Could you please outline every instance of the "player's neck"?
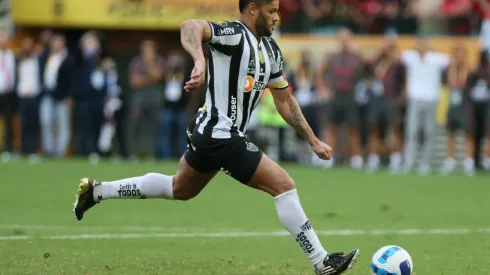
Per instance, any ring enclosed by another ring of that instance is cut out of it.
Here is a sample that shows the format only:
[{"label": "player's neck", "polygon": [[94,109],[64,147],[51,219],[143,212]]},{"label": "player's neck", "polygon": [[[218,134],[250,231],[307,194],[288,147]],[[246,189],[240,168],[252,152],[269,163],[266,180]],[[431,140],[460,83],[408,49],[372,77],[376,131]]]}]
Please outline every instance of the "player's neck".
[{"label": "player's neck", "polygon": [[257,31],[255,27],[255,25],[251,19],[243,15],[241,15],[239,21],[241,22],[245,25],[256,38],[258,41],[261,37],[257,34]]}]

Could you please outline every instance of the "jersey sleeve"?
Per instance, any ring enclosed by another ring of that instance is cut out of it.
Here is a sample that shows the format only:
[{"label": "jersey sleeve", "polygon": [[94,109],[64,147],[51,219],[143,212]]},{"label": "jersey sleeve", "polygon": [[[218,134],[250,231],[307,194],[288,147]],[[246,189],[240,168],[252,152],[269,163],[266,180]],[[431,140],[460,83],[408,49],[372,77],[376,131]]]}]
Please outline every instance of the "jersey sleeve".
[{"label": "jersey sleeve", "polygon": [[208,43],[211,46],[224,46],[233,47],[239,45],[242,35],[241,29],[235,24],[230,22],[223,21],[219,22],[208,22],[211,29],[211,37]]},{"label": "jersey sleeve", "polygon": [[271,74],[268,83],[268,87],[274,89],[279,89],[279,90],[288,88],[289,86],[288,82],[285,77],[283,71],[283,56],[281,51],[279,47],[271,37],[269,41],[273,52],[273,56],[271,60]]}]

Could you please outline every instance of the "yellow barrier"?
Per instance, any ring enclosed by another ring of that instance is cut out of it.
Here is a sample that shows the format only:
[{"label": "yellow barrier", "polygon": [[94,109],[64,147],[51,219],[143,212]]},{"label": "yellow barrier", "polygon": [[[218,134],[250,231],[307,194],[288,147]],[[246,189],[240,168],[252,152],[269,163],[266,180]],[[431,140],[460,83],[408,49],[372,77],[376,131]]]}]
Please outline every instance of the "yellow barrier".
[{"label": "yellow barrier", "polygon": [[12,18],[17,24],[36,25],[50,25],[68,27],[103,28],[160,29],[177,29],[182,21],[191,18],[197,18],[215,21],[227,20],[232,21],[236,19],[239,14],[238,9],[238,1],[234,0],[32,0],[14,0],[12,4]]},{"label": "yellow barrier", "polygon": [[[292,36],[284,35],[277,39],[285,58],[291,67],[295,67],[299,59],[301,51],[306,50],[310,51],[313,56],[313,60],[318,63],[322,62],[326,54],[335,51],[338,44],[335,37],[329,37],[302,35],[296,35]],[[469,56],[469,60],[473,66],[477,66],[480,52],[478,39],[470,37],[431,37],[429,39],[434,49],[442,53],[450,54],[453,46],[457,43],[462,43],[468,48]],[[373,56],[379,49],[384,39],[382,36],[355,36],[353,39],[354,45],[360,52],[364,56],[368,58]],[[439,124],[445,124],[446,116],[448,105],[448,94],[444,87],[441,96],[441,100],[438,107],[437,120]],[[402,50],[412,49],[415,43],[415,38],[410,36],[401,36],[396,39],[398,47]]]}]

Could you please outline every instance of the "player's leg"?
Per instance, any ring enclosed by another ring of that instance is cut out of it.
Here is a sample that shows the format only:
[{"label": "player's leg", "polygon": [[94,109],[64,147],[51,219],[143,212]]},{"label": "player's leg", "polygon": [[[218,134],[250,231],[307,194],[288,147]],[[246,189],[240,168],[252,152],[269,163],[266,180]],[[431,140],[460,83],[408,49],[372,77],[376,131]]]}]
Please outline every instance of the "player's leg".
[{"label": "player's leg", "polygon": [[447,174],[452,173],[455,169],[457,164],[455,158],[455,144],[456,136],[455,134],[458,126],[454,116],[454,109],[450,107],[447,114],[446,125],[447,123],[447,154],[445,159],[441,168],[441,174]]},{"label": "player's leg", "polygon": [[380,162],[379,151],[380,143],[378,123],[378,119],[379,107],[375,99],[368,108],[369,137],[368,141],[369,145],[369,154],[367,162],[367,167],[368,171],[375,171],[379,168]]},{"label": "player's leg", "polygon": [[359,128],[359,121],[358,117],[357,112],[358,107],[354,99],[346,99],[346,102],[344,106],[343,118],[344,122],[348,125],[348,131],[347,136],[348,136],[351,154],[351,166],[356,169],[362,169],[364,164],[364,160],[361,154],[361,142]]},{"label": "player's leg", "polygon": [[286,171],[264,154],[261,158],[256,170],[248,183],[249,186],[263,191],[274,197],[277,214],[280,222],[293,237],[300,246],[316,270],[317,274],[341,274],[353,265],[359,254],[357,249],[347,253],[334,253],[328,254],[321,244],[319,239],[305,213],[300,202],[294,181],[291,178]]},{"label": "player's leg", "polygon": [[[327,124],[325,128],[325,134],[324,135],[326,138],[325,142],[336,148],[337,142],[337,136],[339,125],[340,118],[339,117],[339,112],[337,107],[337,103],[334,98],[331,103],[328,107],[327,116]],[[330,168],[335,164],[335,158],[333,155],[332,158],[325,162],[325,167]]]},{"label": "player's leg", "polygon": [[486,123],[485,121],[486,127],[486,145],[485,156],[483,162],[483,168],[488,171],[490,171],[490,102],[487,107],[486,114]]},{"label": "player's leg", "polygon": [[405,120],[405,134],[404,157],[404,172],[410,172],[412,169],[415,162],[418,140],[418,133],[420,126],[420,121],[422,113],[419,105],[420,101],[410,100],[408,104],[406,111]]},{"label": "player's leg", "polygon": [[217,171],[200,172],[190,166],[184,157],[181,157],[180,164],[176,175],[168,175],[156,173],[149,173],[142,176],[122,179],[114,181],[100,182],[96,180],[86,178],[81,180],[77,196],[73,210],[77,219],[81,220],[85,212],[96,204],[104,200],[115,199],[136,199],[157,198],[171,200],[188,200],[193,198],[198,195],[211,179],[216,175]]}]

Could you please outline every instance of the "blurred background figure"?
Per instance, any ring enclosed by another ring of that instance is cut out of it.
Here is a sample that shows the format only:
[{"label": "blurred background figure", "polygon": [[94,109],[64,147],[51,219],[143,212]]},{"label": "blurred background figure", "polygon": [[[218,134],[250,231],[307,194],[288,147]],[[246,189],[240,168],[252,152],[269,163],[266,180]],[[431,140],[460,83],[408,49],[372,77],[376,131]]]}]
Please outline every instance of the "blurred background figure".
[{"label": "blurred background figure", "polygon": [[[320,127],[316,102],[317,100],[315,76],[316,78],[316,69],[312,61],[311,52],[305,50],[301,52],[299,63],[296,69],[289,74],[288,80],[294,92],[294,95],[298,102],[306,119],[317,136],[320,134],[319,127]],[[298,161],[303,164],[310,164],[319,165],[321,160],[313,153],[309,144],[301,135],[296,134],[298,145],[296,149],[297,157]]]},{"label": "blurred background figure", "polygon": [[479,168],[482,168],[481,156],[479,153],[482,147],[486,128],[488,124],[485,120],[488,118],[487,112],[489,111],[490,93],[489,89],[490,81],[490,60],[488,51],[483,51],[480,56],[480,60],[479,67],[469,76],[468,83],[468,92],[470,111],[470,121],[472,122],[469,134],[473,143],[472,149],[468,149],[470,152],[470,156],[474,156],[474,165]]},{"label": "blurred background figure", "polygon": [[[329,123],[326,129],[326,142],[336,148],[341,147],[337,140],[338,130],[341,126],[346,125],[348,130],[346,136],[351,157],[351,166],[358,169],[363,167],[363,160],[360,150],[360,141],[358,127],[357,107],[356,103],[354,90],[355,86],[361,79],[364,66],[362,58],[353,48],[351,37],[351,32],[347,29],[341,29],[338,34],[339,49],[335,52],[327,57],[325,62],[320,70],[317,79],[317,87],[319,94],[327,95],[329,99],[328,114]],[[327,167],[331,167],[338,156],[334,156],[330,161],[327,161]]]},{"label": "blurred background figure", "polygon": [[71,110],[73,98],[72,89],[72,77],[74,62],[73,57],[69,54],[64,36],[58,33],[53,35],[50,41],[49,52],[45,64],[41,65],[43,69],[43,93],[40,104],[40,116],[42,139],[42,145],[45,156],[51,156],[62,157],[66,155],[71,136]]},{"label": "blurred background figure", "polygon": [[80,38],[80,44],[81,56],[74,67],[72,81],[72,87],[74,102],[75,132],[75,154],[80,157],[86,157],[90,155],[90,162],[97,162],[99,157],[97,146],[99,135],[103,120],[103,107],[107,92],[107,80],[106,75],[100,67],[101,47],[99,39],[94,31],[88,31]]},{"label": "blurred background figure", "polygon": [[0,31],[0,108],[3,113],[3,121],[4,125],[3,130],[3,148],[1,158],[3,162],[11,161],[13,145],[13,118],[16,104],[15,97],[15,93],[13,92],[15,77],[15,57],[13,52],[9,47],[9,37],[8,33],[4,31]]},{"label": "blurred background figure", "polygon": [[160,122],[158,148],[158,158],[179,158],[185,152],[187,145],[187,137],[186,132],[188,119],[189,117],[187,107],[190,95],[184,91],[184,85],[190,78],[192,67],[180,51],[172,51],[168,56],[166,68],[163,80],[163,107],[160,113]]},{"label": "blurred background figure", "polygon": [[150,40],[146,40],[141,43],[140,54],[131,60],[130,69],[130,84],[132,89],[131,98],[129,129],[130,134],[132,159],[143,153],[152,160],[156,151],[157,140],[159,120],[161,105],[161,94],[163,90],[162,82],[165,71],[165,59],[157,53],[156,45],[154,41]]},{"label": "blurred background figure", "polygon": [[[100,130],[100,135],[98,141],[98,149],[105,157],[113,153],[117,153],[119,157],[127,158],[127,148],[124,123],[123,119],[124,105],[122,90],[118,82],[119,78],[116,65],[115,60],[109,57],[107,57],[102,60],[100,67],[105,77],[106,97],[104,104],[104,121]],[[115,152],[113,145],[113,141],[117,141],[119,148],[118,152]]]},{"label": "blurred background figure", "polygon": [[40,55],[41,62],[44,64],[49,54],[50,50],[50,42],[53,36],[53,34],[52,30],[47,29],[42,31],[41,32],[39,36],[39,43],[36,44],[35,48],[35,52],[39,57]]},{"label": "blurred background figure", "polygon": [[403,52],[402,59],[403,64],[406,68],[407,76],[407,92],[408,102],[405,126],[406,130],[404,152],[404,172],[410,172],[414,166],[419,142],[419,132],[423,129],[424,136],[421,151],[422,157],[418,172],[424,175],[430,173],[436,126],[436,115],[437,105],[440,97],[441,81],[441,77],[442,71],[449,65],[449,59],[446,55],[433,51],[427,38],[418,38],[414,50],[408,50]]},{"label": "blurred background figure", "polygon": [[463,163],[464,172],[468,175],[473,175],[475,168],[474,161],[473,136],[468,129],[471,117],[469,110],[467,92],[466,94],[469,74],[471,69],[468,63],[468,58],[467,49],[462,45],[455,45],[453,51],[451,61],[447,69],[443,73],[443,81],[447,86],[449,94],[449,107],[446,117],[447,139],[447,157],[443,164],[441,172],[446,175],[453,172],[457,166],[456,155],[456,135],[458,131],[465,131],[465,149],[466,157]]},{"label": "blurred background figure", "polygon": [[19,112],[21,119],[21,153],[25,156],[29,156],[30,163],[36,163],[38,160],[37,152],[40,144],[40,132],[39,109],[40,97],[42,90],[42,69],[39,55],[35,51],[35,47],[34,40],[30,37],[25,37],[21,43],[21,51],[18,56],[16,75],[16,93],[19,99]]},{"label": "blurred background figure", "polygon": [[[380,160],[381,147],[387,147],[390,158],[390,170],[394,172],[398,171],[402,162],[401,147],[398,141],[396,130],[396,118],[398,110],[398,105],[403,95],[404,83],[404,70],[399,58],[399,53],[395,41],[391,39],[386,39],[381,47],[381,52],[377,58],[371,65],[373,76],[373,82],[370,89],[371,101],[369,107],[368,116],[370,133],[369,136],[369,155],[367,163],[367,169],[371,171],[379,170]],[[387,146],[382,146],[385,144],[382,140],[388,140]]]}]

